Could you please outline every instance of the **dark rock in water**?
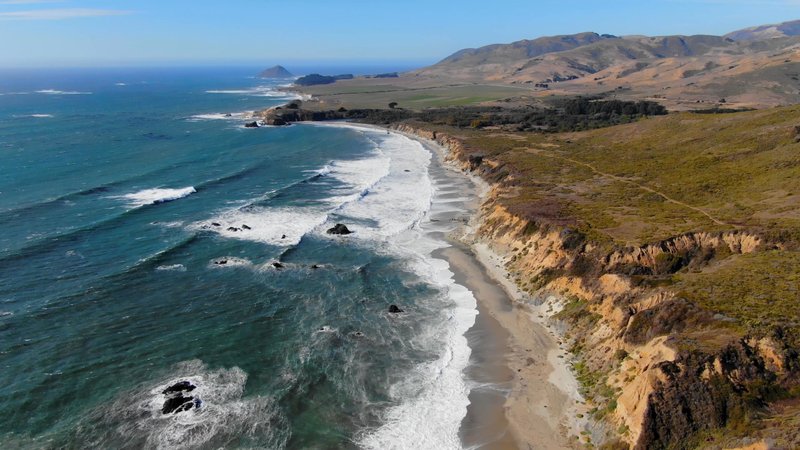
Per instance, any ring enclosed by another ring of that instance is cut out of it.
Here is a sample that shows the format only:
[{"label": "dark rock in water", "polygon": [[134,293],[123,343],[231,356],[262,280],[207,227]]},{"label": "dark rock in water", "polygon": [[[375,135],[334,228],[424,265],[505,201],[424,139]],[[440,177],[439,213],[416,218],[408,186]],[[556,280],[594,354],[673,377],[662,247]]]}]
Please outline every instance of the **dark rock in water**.
[{"label": "dark rock in water", "polygon": [[401,313],[405,311],[401,309],[396,305],[392,304],[389,308],[389,313],[394,313],[392,314]]},{"label": "dark rock in water", "polygon": [[221,224],[216,222],[212,222],[211,225],[216,227],[220,227],[221,225]]},{"label": "dark rock in water", "polygon": [[180,392],[190,392],[197,388],[192,384],[188,381],[181,381],[170,386],[168,387],[161,393],[163,394],[168,394]]},{"label": "dark rock in water", "polygon": [[274,262],[273,261],[272,266],[277,269],[281,269],[284,268],[284,265],[279,262]]},{"label": "dark rock in water", "polygon": [[164,403],[162,407],[162,414],[166,414],[183,412],[188,411],[195,406],[195,398],[191,396],[185,397],[181,394],[175,396],[167,399]]},{"label": "dark rock in water", "polygon": [[247,230],[251,230],[252,228],[245,224],[243,224],[242,227],[242,229]]},{"label": "dark rock in water", "polygon": [[259,126],[258,122],[255,121],[244,124],[245,128],[259,128]]},{"label": "dark rock in water", "polygon": [[215,261],[214,264],[219,265],[223,265],[227,264],[228,261],[226,260],[218,260],[220,261]]},{"label": "dark rock in water", "polygon": [[284,233],[281,238],[282,239],[286,239],[286,237],[287,237]]},{"label": "dark rock in water", "polygon": [[166,388],[162,393],[167,397],[162,407],[162,414],[173,414],[188,411],[194,407],[199,408],[202,402],[199,399],[192,396],[185,396],[182,394],[190,392],[196,389],[195,385],[188,381],[180,381]]},{"label": "dark rock in water", "polygon": [[225,117],[232,117],[232,114],[231,113],[227,113],[226,112]]},{"label": "dark rock in water", "polygon": [[227,231],[237,232],[242,230],[241,229],[234,227],[229,227],[228,226]]},{"label": "dark rock in water", "polygon": [[314,265],[311,265],[311,269],[319,269],[320,267],[320,266],[316,264],[312,264]]},{"label": "dark rock in water", "polygon": [[337,224],[332,228],[328,229],[327,232],[328,234],[341,235],[347,235],[353,233],[345,225],[341,224]]}]

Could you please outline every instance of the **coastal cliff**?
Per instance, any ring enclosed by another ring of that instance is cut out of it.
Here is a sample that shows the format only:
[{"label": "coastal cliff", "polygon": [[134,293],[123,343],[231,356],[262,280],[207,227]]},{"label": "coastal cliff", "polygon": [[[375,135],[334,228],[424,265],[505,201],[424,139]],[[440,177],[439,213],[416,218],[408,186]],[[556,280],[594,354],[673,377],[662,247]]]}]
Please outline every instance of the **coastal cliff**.
[{"label": "coastal cliff", "polygon": [[[785,244],[757,231],[736,227],[726,230],[689,232],[637,246],[612,246],[596,241],[567,220],[554,219],[544,207],[541,212],[510,206],[504,199],[516,197],[515,173],[503,162],[449,134],[414,125],[398,124],[393,128],[437,142],[448,150],[446,158],[454,165],[487,181],[491,187],[480,209],[477,237],[503,258],[506,269],[518,287],[530,295],[530,302],[544,304],[549,320],[564,325],[564,337],[570,342],[574,369],[594,419],[608,422],[615,431],[605,438],[607,448],[659,449],[704,447],[721,449],[733,444],[719,436],[718,430],[738,430],[749,437],[734,442],[744,445],[759,442],[767,447],[777,438],[745,430],[752,422],[765,416],[770,404],[798,390],[800,365],[794,339],[782,327],[762,327],[759,332],[743,328],[735,320],[698,305],[677,285],[663,281],[680,271],[706,271],[710,261],[723,261],[733,255],[752,255],[780,248]],[[777,434],[786,443],[798,437]]]}]

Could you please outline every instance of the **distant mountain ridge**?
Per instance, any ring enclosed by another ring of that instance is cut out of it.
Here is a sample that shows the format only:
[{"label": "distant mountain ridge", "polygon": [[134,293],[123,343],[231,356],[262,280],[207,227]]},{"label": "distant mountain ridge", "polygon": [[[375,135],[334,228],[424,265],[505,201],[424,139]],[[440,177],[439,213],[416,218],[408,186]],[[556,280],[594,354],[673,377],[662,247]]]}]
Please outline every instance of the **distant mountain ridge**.
[{"label": "distant mountain ridge", "polygon": [[475,48],[464,49],[457,52],[440,61],[437,65],[445,65],[457,63],[483,63],[504,58],[514,58],[519,59],[532,58],[544,54],[568,50],[596,42],[604,39],[616,37],[609,35],[601,35],[591,32],[570,35],[565,35],[550,37],[542,37],[531,40],[522,40],[507,44],[496,44]]},{"label": "distant mountain ridge", "polygon": [[736,41],[745,41],[769,39],[793,36],[800,36],[800,20],[795,20],[778,24],[753,27],[735,31],[725,35],[725,37]]},{"label": "distant mountain ridge", "polygon": [[800,103],[800,20],[776,25],[769,25],[737,31],[724,36],[701,35],[685,36],[617,36],[590,32],[517,41],[509,44],[495,44],[458,51],[431,66],[406,74],[417,79],[444,79],[471,83],[490,82],[527,85],[548,94],[583,95],[614,91],[618,95],[659,98],[686,104],[691,102],[706,103],[732,100],[746,107],[794,103]]}]

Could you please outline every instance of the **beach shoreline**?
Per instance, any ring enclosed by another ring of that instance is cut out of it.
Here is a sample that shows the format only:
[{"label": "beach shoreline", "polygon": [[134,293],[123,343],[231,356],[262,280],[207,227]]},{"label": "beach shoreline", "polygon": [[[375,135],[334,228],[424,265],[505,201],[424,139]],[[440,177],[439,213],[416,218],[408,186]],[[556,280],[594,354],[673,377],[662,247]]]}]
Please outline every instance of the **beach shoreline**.
[{"label": "beach shoreline", "polygon": [[471,352],[469,364],[464,368],[462,375],[469,389],[468,404],[459,432],[462,448],[503,450],[519,448],[574,449],[574,437],[586,428],[585,422],[576,418],[583,403],[577,382],[569,364],[571,358],[564,346],[558,330],[546,322],[551,313],[546,306],[559,300],[552,296],[545,302],[536,302],[518,288],[504,268],[504,259],[476,234],[480,221],[480,205],[490,196],[490,186],[481,179],[460,169],[447,160],[448,149],[438,143],[415,134],[379,126],[345,122],[344,126],[361,127],[401,135],[422,145],[433,156],[428,171],[434,186],[446,186],[448,193],[434,192],[429,213],[420,224],[424,232],[446,242],[446,246],[433,251],[431,257],[446,262],[456,284],[469,290],[475,299],[476,317],[474,323],[464,334]]},{"label": "beach shoreline", "polygon": [[462,424],[461,436],[465,448],[497,449],[524,448],[571,448],[569,435],[576,435],[584,427],[576,418],[578,405],[584,403],[578,391],[579,387],[569,365],[569,357],[556,330],[547,326],[545,306],[535,306],[529,297],[519,290],[504,269],[502,258],[476,235],[480,205],[489,195],[489,186],[482,180],[461,171],[446,160],[447,149],[437,143],[412,134],[391,130],[423,144],[434,156],[435,165],[469,180],[476,203],[467,212],[470,220],[449,236],[450,247],[439,250],[434,255],[447,261],[457,283],[469,289],[476,298],[478,313],[475,324],[467,334],[473,354],[464,375],[471,381],[470,406]]}]

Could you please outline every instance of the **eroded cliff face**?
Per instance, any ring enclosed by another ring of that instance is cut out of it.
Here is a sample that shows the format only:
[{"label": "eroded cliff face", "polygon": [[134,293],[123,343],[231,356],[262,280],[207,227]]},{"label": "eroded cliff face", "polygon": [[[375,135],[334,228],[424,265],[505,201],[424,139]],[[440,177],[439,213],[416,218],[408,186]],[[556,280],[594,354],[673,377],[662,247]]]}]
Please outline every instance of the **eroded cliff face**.
[{"label": "eroded cliff face", "polygon": [[[595,416],[611,422],[620,433],[617,437],[637,449],[681,448],[698,432],[716,429],[750,419],[758,409],[765,406],[770,393],[800,380],[798,356],[777,329],[758,337],[745,337],[725,327],[726,318],[710,313],[666,287],[637,283],[637,277],[674,273],[684,267],[703,264],[716,256],[755,252],[771,246],[760,235],[743,231],[690,233],[640,247],[602,250],[569,225],[538,222],[515,214],[501,201],[509,193],[500,185],[493,185],[482,206],[478,235],[505,259],[506,267],[520,288],[540,299],[560,299],[549,305],[552,319],[565,322],[579,366],[578,375],[596,406]],[[435,141],[449,150],[446,158],[462,170],[478,174],[488,181],[498,165],[449,135],[398,124],[397,129]]]}]

